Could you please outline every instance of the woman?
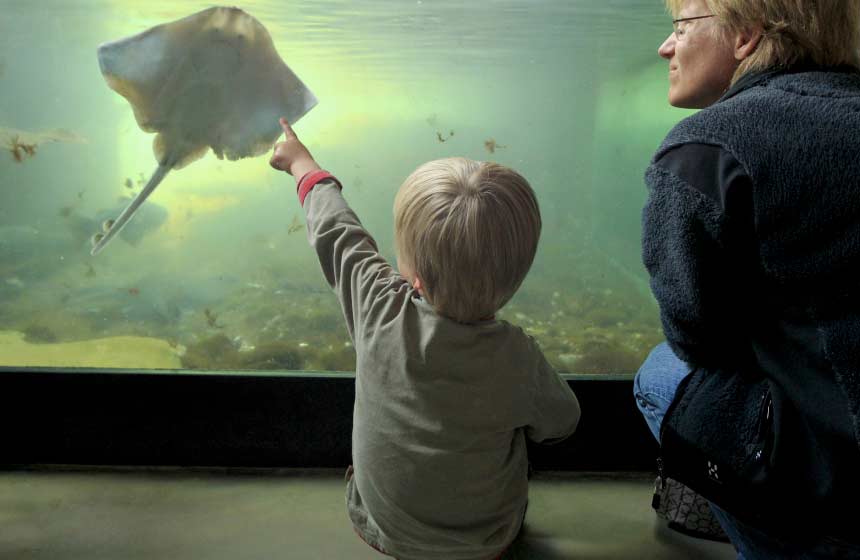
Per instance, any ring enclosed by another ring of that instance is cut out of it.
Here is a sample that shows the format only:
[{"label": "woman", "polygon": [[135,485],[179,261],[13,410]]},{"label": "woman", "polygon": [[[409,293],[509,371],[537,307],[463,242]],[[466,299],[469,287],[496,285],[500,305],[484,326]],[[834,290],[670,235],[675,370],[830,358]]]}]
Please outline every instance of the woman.
[{"label": "woman", "polygon": [[643,212],[643,257],[660,310],[667,343],[656,347],[634,380],[636,401],[660,444],[665,473],[707,497],[742,559],[860,557],[860,537],[843,508],[856,505],[860,492],[860,332],[860,297],[856,272],[860,246],[860,0],[667,0],[675,29],[657,51],[669,64],[669,101],[672,106],[703,109],[678,124],[666,137],[645,174],[650,195]]}]

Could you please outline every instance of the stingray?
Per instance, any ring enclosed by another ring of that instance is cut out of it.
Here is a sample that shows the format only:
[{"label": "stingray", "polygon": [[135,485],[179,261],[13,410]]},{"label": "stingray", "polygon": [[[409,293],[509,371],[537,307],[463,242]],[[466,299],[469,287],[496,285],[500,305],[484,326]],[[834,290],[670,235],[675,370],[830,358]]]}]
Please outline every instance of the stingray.
[{"label": "stingray", "polygon": [[179,169],[200,158],[211,148],[218,158],[232,160],[261,155],[269,150],[282,131],[278,119],[284,117],[293,124],[317,103],[315,96],[281,59],[267,30],[259,21],[238,8],[214,7],[166,24],[159,25],[136,35],[99,46],[98,57],[101,71],[110,87],[129,101],[139,127],[144,131],[157,133],[152,146],[158,166],[145,186],[94,245],[91,254],[96,255],[125,225],[140,206],[171,170]]}]

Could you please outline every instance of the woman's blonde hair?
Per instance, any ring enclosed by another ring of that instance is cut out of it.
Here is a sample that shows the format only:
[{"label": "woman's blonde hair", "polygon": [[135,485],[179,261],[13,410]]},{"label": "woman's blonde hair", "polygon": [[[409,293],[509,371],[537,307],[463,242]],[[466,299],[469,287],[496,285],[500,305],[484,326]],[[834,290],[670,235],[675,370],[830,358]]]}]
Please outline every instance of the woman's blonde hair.
[{"label": "woman's blonde hair", "polygon": [[[704,0],[711,14],[715,14],[722,30],[733,33],[755,26],[762,28],[763,35],[754,53],[741,62],[734,75],[733,82],[746,73],[774,67],[787,67],[801,62],[824,67],[847,65],[860,67],[860,0]],[[666,0],[667,8],[676,15],[684,5],[684,0]]]},{"label": "woman's blonde hair", "polygon": [[394,204],[395,234],[399,260],[414,271],[424,286],[424,296],[439,313],[460,322],[471,322],[490,317],[512,297],[525,277],[534,259],[540,234],[541,221],[537,200],[528,182],[517,172],[500,164],[474,161],[463,158],[447,158],[424,163],[406,179],[396,196]]}]

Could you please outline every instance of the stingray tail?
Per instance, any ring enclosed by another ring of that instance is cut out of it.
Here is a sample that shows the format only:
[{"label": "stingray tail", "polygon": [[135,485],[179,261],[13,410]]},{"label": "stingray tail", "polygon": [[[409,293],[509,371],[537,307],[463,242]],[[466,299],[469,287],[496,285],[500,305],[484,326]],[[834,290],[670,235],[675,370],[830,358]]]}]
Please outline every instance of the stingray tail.
[{"label": "stingray tail", "polygon": [[150,195],[166,176],[172,167],[171,165],[160,164],[157,168],[143,189],[122,212],[110,226],[106,231],[95,243],[91,251],[91,255],[97,255],[121,230],[129,221],[140,206]]}]

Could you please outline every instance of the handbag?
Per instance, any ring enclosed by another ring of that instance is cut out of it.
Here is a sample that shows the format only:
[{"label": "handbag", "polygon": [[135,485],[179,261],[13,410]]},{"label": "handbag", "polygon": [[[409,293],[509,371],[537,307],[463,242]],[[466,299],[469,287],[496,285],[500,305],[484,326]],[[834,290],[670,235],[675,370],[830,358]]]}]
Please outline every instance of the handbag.
[{"label": "handbag", "polygon": [[673,479],[657,476],[654,493],[652,500],[652,505],[658,517],[669,522],[667,527],[692,537],[722,542],[729,542],[729,538],[714,515],[709,503],[706,499],[685,485]]}]

